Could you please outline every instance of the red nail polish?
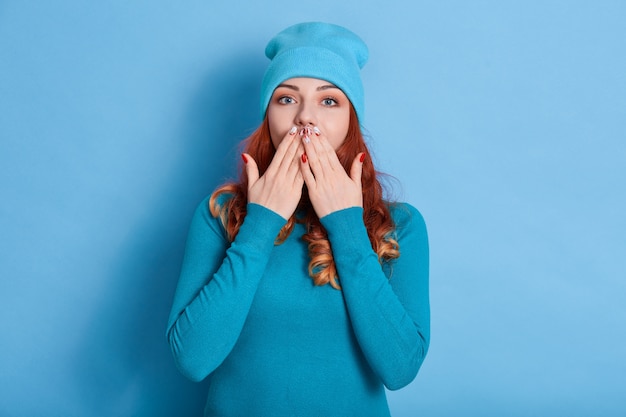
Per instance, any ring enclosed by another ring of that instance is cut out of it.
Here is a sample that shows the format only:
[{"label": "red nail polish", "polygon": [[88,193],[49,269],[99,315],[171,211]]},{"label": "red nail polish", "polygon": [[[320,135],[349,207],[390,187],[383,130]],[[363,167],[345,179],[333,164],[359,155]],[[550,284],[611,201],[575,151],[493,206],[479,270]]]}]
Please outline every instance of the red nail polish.
[{"label": "red nail polish", "polygon": [[246,156],[244,155],[246,154],[241,154],[242,160],[245,161],[243,162],[247,164],[248,161]]},{"label": "red nail polish", "polygon": [[306,154],[302,154],[301,159],[303,163],[306,163],[307,162],[307,158]]},{"label": "red nail polish", "polygon": [[360,161],[362,164],[365,158],[365,153],[363,153],[360,158]]}]

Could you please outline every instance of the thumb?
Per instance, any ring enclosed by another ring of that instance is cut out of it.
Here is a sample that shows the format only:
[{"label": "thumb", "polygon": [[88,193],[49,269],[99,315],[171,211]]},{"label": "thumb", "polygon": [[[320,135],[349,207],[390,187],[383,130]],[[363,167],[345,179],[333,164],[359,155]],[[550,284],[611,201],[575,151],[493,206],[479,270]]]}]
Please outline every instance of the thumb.
[{"label": "thumb", "polygon": [[256,162],[250,155],[246,153],[242,153],[242,159],[243,159],[248,180],[248,190],[258,181],[259,177],[259,171]]},{"label": "thumb", "polygon": [[353,161],[350,172],[350,176],[352,180],[360,186],[361,186],[361,179],[363,168],[363,162],[365,158],[365,154],[366,153],[362,152],[357,155]]}]

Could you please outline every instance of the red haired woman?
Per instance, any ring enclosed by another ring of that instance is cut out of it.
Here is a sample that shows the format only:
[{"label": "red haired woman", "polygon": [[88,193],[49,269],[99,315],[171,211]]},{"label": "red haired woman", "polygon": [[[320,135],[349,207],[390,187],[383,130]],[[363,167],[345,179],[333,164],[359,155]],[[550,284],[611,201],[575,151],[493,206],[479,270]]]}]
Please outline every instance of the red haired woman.
[{"label": "red haired woman", "polygon": [[182,269],[166,334],[180,372],[195,381],[210,378],[205,416],[389,416],[384,387],[399,390],[414,379],[425,357],[429,343],[428,248],[426,229],[420,213],[409,204],[386,202],[360,128],[363,117],[363,90],[359,71],[368,58],[367,47],[358,36],[343,27],[322,23],[304,23],[287,28],[270,41],[265,52],[271,60],[262,83],[261,105],[264,122],[246,141],[240,182],[223,185],[199,206],[191,225]]}]

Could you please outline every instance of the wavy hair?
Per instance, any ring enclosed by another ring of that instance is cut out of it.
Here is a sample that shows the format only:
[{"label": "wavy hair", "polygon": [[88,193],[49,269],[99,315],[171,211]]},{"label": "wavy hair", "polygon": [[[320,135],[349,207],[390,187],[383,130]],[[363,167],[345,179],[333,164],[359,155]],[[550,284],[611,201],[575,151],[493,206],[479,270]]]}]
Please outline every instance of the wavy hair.
[{"label": "wavy hair", "polygon": [[[392,235],[395,229],[387,204],[383,199],[383,188],[378,178],[379,173],[374,169],[371,156],[363,138],[355,111],[351,106],[348,134],[336,153],[347,174],[357,153],[365,152],[362,175],[363,205],[363,218],[372,247],[381,263],[399,257],[399,245]],[[315,285],[324,285],[329,283],[334,289],[341,289],[331,248],[326,232],[312,206],[305,190],[298,208],[306,213],[299,220],[293,214],[277,236],[275,243],[280,245],[289,236],[296,222],[304,223],[307,231],[301,238],[308,243],[309,262],[308,271]],[[237,234],[246,214],[248,183],[245,167],[241,167],[239,182],[226,183],[215,191],[209,201],[209,208],[212,215],[220,218],[229,240],[233,240]],[[253,157],[257,163],[260,176],[266,171],[275,153],[275,149],[270,138],[267,116],[258,129],[243,141],[243,151]],[[218,197],[224,194],[232,195],[222,204],[218,203]]]}]

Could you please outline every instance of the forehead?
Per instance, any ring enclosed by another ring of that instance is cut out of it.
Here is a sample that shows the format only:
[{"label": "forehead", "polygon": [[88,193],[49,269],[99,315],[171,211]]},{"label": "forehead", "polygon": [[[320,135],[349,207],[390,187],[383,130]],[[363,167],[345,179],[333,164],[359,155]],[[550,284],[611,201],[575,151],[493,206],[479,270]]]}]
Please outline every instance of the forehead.
[{"label": "forehead", "polygon": [[289,84],[306,86],[333,85],[331,82],[321,79],[309,77],[295,77],[284,80],[281,84]]},{"label": "forehead", "polygon": [[344,93],[338,87],[331,83],[325,80],[315,78],[303,77],[297,77],[295,78],[291,78],[284,81],[275,88],[277,89],[284,88],[296,91],[321,91],[332,90],[336,93],[339,92]]}]

